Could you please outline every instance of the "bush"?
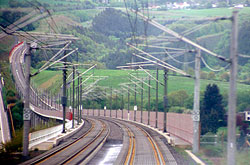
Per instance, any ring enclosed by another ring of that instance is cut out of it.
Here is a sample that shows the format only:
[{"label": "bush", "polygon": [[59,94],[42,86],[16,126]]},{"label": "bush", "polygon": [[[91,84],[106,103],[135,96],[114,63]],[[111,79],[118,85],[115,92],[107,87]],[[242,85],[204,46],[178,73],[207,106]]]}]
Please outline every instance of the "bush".
[{"label": "bush", "polygon": [[250,78],[247,78],[242,82],[248,85],[250,85]]},{"label": "bush", "polygon": [[14,103],[18,100],[17,99],[15,96],[13,97],[8,96],[7,99],[7,103],[9,104]]},{"label": "bush", "polygon": [[17,152],[21,152],[22,150],[22,142],[23,132],[21,128],[20,130],[16,131],[16,135],[11,141],[7,142],[4,144],[3,145],[4,149],[6,153]]},{"label": "bush", "polygon": [[224,81],[228,82],[230,77],[228,72],[223,72],[225,73],[222,73],[220,77],[222,81]]},{"label": "bush", "polygon": [[34,68],[36,69],[40,69],[46,62],[47,61],[40,61],[42,62],[38,62]]},{"label": "bush", "polygon": [[194,75],[194,69],[190,67],[188,67],[187,72],[189,75]]},{"label": "bush", "polygon": [[186,99],[185,99],[184,103],[184,107],[188,109],[193,109],[193,107],[194,95],[193,94],[190,96]]},{"label": "bush", "polygon": [[15,128],[18,129],[22,127],[23,125],[23,104],[20,100],[19,103],[18,101],[14,107],[13,107],[11,111],[12,111],[12,115]]},{"label": "bush", "polygon": [[207,146],[203,146],[203,151],[206,156],[211,157],[219,157],[223,156],[223,151],[221,147],[212,145],[205,145]]},{"label": "bush", "polygon": [[87,9],[91,9],[95,8],[96,4],[91,1],[89,1],[87,0],[83,2],[82,8]]},{"label": "bush", "polygon": [[206,77],[210,80],[215,80],[216,77],[214,72],[209,72],[208,77]]},{"label": "bush", "polygon": [[185,109],[184,107],[174,106],[170,108],[169,111],[170,112],[178,113],[182,113],[186,110]]},{"label": "bush", "polygon": [[185,100],[189,98],[189,96],[185,90],[180,90],[172,92],[168,95],[168,100],[169,106],[182,106],[183,108],[185,101]]},{"label": "bush", "polygon": [[218,6],[219,7],[223,8],[228,6],[226,2],[220,2]]},{"label": "bush", "polygon": [[218,127],[217,133],[216,133],[218,137],[218,138],[221,142],[223,138],[223,141],[226,141],[227,139],[227,127],[220,127],[219,129]]},{"label": "bush", "polygon": [[246,91],[239,92],[237,98],[237,111],[240,112],[244,111],[248,108],[250,107],[250,90],[244,90]]},{"label": "bush", "polygon": [[201,79],[207,79],[208,75],[207,72],[201,71],[200,76]]},{"label": "bush", "polygon": [[11,90],[8,90],[6,95],[11,97],[15,96],[15,92]]},{"label": "bush", "polygon": [[8,90],[6,96],[6,100],[8,105],[9,104],[17,102],[17,100],[15,92],[11,90]]},{"label": "bush", "polygon": [[24,7],[32,7],[32,4],[31,4],[27,2],[22,2],[15,0],[11,0],[10,2],[9,0],[9,5],[11,8]]}]

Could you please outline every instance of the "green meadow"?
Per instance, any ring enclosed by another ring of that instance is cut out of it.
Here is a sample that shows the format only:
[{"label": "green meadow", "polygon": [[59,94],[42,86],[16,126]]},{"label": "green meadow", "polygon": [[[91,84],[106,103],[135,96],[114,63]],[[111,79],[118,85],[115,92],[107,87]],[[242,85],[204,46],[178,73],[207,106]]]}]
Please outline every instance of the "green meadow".
[{"label": "green meadow", "polygon": [[[114,89],[121,89],[120,84],[129,82],[131,78],[131,80],[139,82],[139,81],[129,75],[130,73],[137,77],[142,78],[148,78],[148,76],[145,72],[141,71],[121,70],[111,70],[99,69],[95,69],[90,71],[83,76],[83,80],[88,76],[92,74],[95,76],[108,76],[105,79],[98,82],[99,86],[107,87],[111,87]],[[37,87],[47,89],[53,89],[56,93],[55,89],[59,89],[62,84],[62,71],[44,71],[32,78],[33,83],[36,84]],[[178,75],[174,75],[170,74],[168,77],[168,93],[175,91],[181,90],[185,90],[189,95],[193,94],[194,88],[194,78],[183,77]],[[229,83],[220,81],[210,80],[205,80],[201,79],[201,91],[204,91],[208,84],[216,84],[219,86],[221,93],[227,93],[229,89]],[[238,92],[242,92],[250,89],[249,85],[238,83],[237,88]],[[163,83],[163,72],[161,69],[159,72],[159,81]],[[97,78],[92,79],[89,79],[85,85],[86,86],[94,82]],[[159,94],[163,96],[163,86],[159,84]],[[155,78],[156,74],[155,69],[150,71],[150,72]],[[156,84],[154,80],[151,80],[151,85],[155,88]],[[155,92],[155,90],[151,90],[153,97]],[[86,70],[84,69],[79,71],[82,72]],[[147,89],[146,85],[144,85],[144,88]],[[145,82],[149,82],[146,79]],[[70,74],[68,71],[68,75]],[[134,84],[133,87],[134,89]]]}]

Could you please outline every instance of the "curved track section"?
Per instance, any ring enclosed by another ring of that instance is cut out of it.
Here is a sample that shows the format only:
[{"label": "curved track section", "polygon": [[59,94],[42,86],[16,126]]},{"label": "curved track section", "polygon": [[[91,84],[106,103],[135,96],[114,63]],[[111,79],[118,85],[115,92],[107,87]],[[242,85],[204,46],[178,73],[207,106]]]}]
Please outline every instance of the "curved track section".
[{"label": "curved track section", "polygon": [[[26,53],[26,49],[27,49],[26,45],[24,42],[20,42],[22,43],[17,44],[11,51],[9,55],[9,62],[10,60],[12,74],[15,82],[16,88],[19,92],[20,95],[23,96],[25,89],[26,84],[25,83],[25,79],[24,72],[25,72],[23,68],[24,62],[24,54]],[[62,115],[63,117],[62,111],[56,110],[50,111],[52,110],[46,110],[39,107],[38,100],[37,100],[38,98],[40,103],[41,102],[52,109],[55,109],[55,107],[53,107],[47,103],[47,101],[39,97],[33,88],[31,87],[30,95],[30,99],[31,103],[30,107],[32,111],[42,116],[50,118],[54,118],[57,119],[62,120]]]},{"label": "curved track section", "polygon": [[[133,122],[110,118],[99,117],[88,117],[86,124],[91,125],[88,130],[83,131],[83,129],[70,139],[59,146],[39,156],[24,163],[25,164],[48,164],[52,165],[61,164],[87,164],[94,155],[101,147],[105,142],[110,133],[110,127],[108,122],[112,122],[115,125],[123,130],[123,146],[114,164],[155,164],[159,165],[170,164],[177,164],[175,159],[164,142],[158,136],[151,136],[155,133],[150,132],[147,128]],[[25,43],[19,43],[10,53],[10,60],[12,72],[16,83],[17,88],[21,94],[24,93],[25,86],[24,82],[25,82],[23,67],[24,55],[26,48]],[[37,97],[36,93],[31,87],[31,108],[34,112],[47,117],[61,119],[62,117],[62,112],[58,111],[44,110],[38,107],[37,100],[33,99]],[[39,99],[46,104],[46,100]]]},{"label": "curved track section", "polygon": [[[161,152],[158,148],[159,147],[155,147],[155,143],[154,141],[146,131],[141,128],[130,123],[129,123],[122,121],[117,121],[124,125],[127,129],[130,139],[129,148],[126,157],[125,164],[157,164],[159,165],[160,163],[164,164],[165,162],[166,161],[160,159],[162,158],[158,155],[162,153]],[[127,161],[127,158],[130,158],[129,161]]]},{"label": "curved track section", "polygon": [[30,164],[48,164],[52,165],[65,164],[78,164],[82,162],[87,161],[92,157],[93,157],[92,153],[95,153],[95,150],[98,150],[100,145],[104,143],[109,134],[110,131],[105,122],[100,120],[94,119],[87,119],[85,123],[86,123],[86,126],[85,126],[75,135],[69,139],[66,140],[63,144],[56,147],[41,155],[23,163],[23,165]]},{"label": "curved track section", "polygon": [[142,164],[163,165],[167,164],[176,165],[177,163],[174,157],[170,151],[169,150],[167,145],[160,139],[158,135],[156,135],[144,127],[138,124],[131,122],[116,119],[100,117],[97,119],[101,119],[106,121],[114,123],[120,127],[123,131],[123,146],[116,160],[113,164],[127,164],[125,165],[132,164]]}]

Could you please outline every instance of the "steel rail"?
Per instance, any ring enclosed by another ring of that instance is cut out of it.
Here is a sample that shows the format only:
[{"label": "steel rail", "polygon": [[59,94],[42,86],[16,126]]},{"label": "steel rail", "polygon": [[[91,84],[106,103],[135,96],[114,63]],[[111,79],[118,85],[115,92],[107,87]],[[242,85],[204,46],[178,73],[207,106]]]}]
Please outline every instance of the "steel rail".
[{"label": "steel rail", "polygon": [[[86,155],[85,157],[81,158],[81,160],[83,160],[87,159],[90,154],[91,153],[95,151],[96,148],[97,149],[99,145],[106,141],[106,138],[109,136],[110,130],[109,128],[108,130],[106,125],[103,121],[101,121],[102,125],[102,130],[89,142],[83,147],[81,149],[77,151],[72,155],[61,162],[58,164],[69,164],[82,153],[85,151],[100,138],[103,133],[104,135],[104,131],[106,131],[107,129],[107,132],[98,144],[94,147],[94,149],[92,149],[90,153]],[[77,164],[78,164],[83,161],[79,161],[81,162],[77,162]]]},{"label": "steel rail", "polygon": [[129,149],[127,153],[126,160],[125,158],[125,163],[123,164],[128,165],[134,164],[133,163],[135,155],[135,136],[131,130],[126,126],[124,127],[126,128],[129,138]]},{"label": "steel rail", "polygon": [[[126,153],[126,157],[124,161],[122,161],[122,164],[129,165],[133,164],[134,159],[135,155],[135,149],[136,147],[135,142],[136,144],[135,140],[135,136],[134,134],[129,127],[125,125],[125,124],[118,121],[114,119],[115,120],[108,118],[101,118],[101,119],[114,124],[121,128],[123,128],[124,132],[126,130],[129,137],[129,145],[128,149]],[[120,161],[119,163],[121,163]]]},{"label": "steel rail", "polygon": [[137,128],[141,130],[148,139],[152,146],[155,156],[157,163],[157,165],[164,165],[166,164],[164,160],[163,156],[158,146],[154,140],[148,132],[142,128],[136,125],[135,125]]},{"label": "steel rail", "polygon": [[[111,120],[105,119],[108,120],[110,122],[114,122],[119,123],[124,126],[127,131],[128,135],[130,139],[128,140],[130,141],[129,145],[129,149],[126,156],[125,163],[123,163],[127,165],[129,164],[133,164],[134,159],[135,155],[135,140],[136,138],[134,134],[127,125],[123,122],[126,122],[119,119],[115,119]],[[157,164],[158,165],[165,165],[166,163],[163,157],[163,156],[162,152],[161,152],[159,147],[155,141],[149,133],[143,128],[138,125],[131,122],[129,122],[129,124],[134,126],[140,130],[141,130],[144,135],[146,136],[150,143],[153,149]]]},{"label": "steel rail", "polygon": [[62,152],[66,149],[72,146],[72,145],[77,143],[84,138],[89,135],[89,134],[95,127],[95,123],[91,120],[90,119],[91,124],[91,128],[85,133],[81,136],[73,141],[67,144],[60,147],[52,152],[49,153],[44,155],[45,156],[39,157],[39,158],[32,161],[28,161],[23,163],[23,165],[30,164],[40,164],[44,162],[50,158],[51,158],[58,154]]}]

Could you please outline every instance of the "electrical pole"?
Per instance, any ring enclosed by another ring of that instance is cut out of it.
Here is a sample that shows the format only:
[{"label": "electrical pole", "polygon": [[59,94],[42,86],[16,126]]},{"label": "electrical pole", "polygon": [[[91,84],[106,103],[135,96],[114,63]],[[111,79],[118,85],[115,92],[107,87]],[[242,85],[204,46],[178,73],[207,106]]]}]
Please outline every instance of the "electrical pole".
[{"label": "electrical pole", "polygon": [[77,123],[79,126],[80,120],[80,103],[79,105],[80,99],[78,98],[80,98],[79,94],[80,96],[80,87],[79,89],[80,81],[79,72],[77,72],[78,77],[77,92]]},{"label": "electrical pole", "polygon": [[122,93],[122,101],[121,105],[122,113],[122,118],[123,120],[123,115],[124,103],[124,97]]},{"label": "electrical pole", "polygon": [[117,95],[117,91],[116,93],[116,107],[115,105],[116,113],[116,119],[117,117],[117,107],[118,109],[117,102],[118,100]]},{"label": "electrical pole", "polygon": [[110,118],[112,115],[111,116],[112,107],[112,86],[111,88],[111,93],[110,106]]},{"label": "electrical pole", "polygon": [[60,92],[57,97],[58,103],[58,110],[60,110]]},{"label": "electrical pole", "polygon": [[129,114],[130,101],[130,97],[129,88],[128,89],[128,111],[127,109],[128,113],[128,121],[130,116],[129,117],[130,112]]},{"label": "electrical pole", "polygon": [[[65,128],[66,112],[67,99],[66,92],[66,84],[67,74],[67,70],[66,61],[67,61],[65,57],[64,62],[63,77],[63,95],[61,99],[61,101],[63,109],[63,128],[62,133],[66,133]],[[66,52],[65,53],[66,55]]]},{"label": "electrical pole", "polygon": [[188,62],[187,57],[187,53],[186,53],[183,55],[184,57],[183,69],[186,73],[188,69],[188,65],[187,60]]},{"label": "electrical pole", "polygon": [[102,109],[99,109],[98,112],[98,116],[100,116],[100,110]]},{"label": "electrical pole", "polygon": [[74,82],[75,76],[75,68],[73,65],[73,87],[72,96],[73,94],[72,103],[72,117],[73,115],[72,122],[72,128],[74,128],[74,121],[75,113],[74,109],[75,103],[75,80]]},{"label": "electrical pole", "polygon": [[41,108],[44,109],[43,96],[43,92],[41,90]]},{"label": "electrical pole", "polygon": [[157,79],[156,84],[156,103],[155,107],[156,113],[156,120],[155,127],[158,128],[158,74],[159,70],[157,66],[156,73],[156,81]]},{"label": "electrical pole", "polygon": [[29,150],[29,139],[30,121],[31,116],[30,103],[30,75],[31,57],[31,50],[30,43],[27,43],[27,50],[25,58],[25,65],[26,63],[25,72],[26,85],[25,88],[25,98],[23,114],[23,120],[24,124],[23,133],[23,151],[22,156],[23,154],[24,159],[27,159],[28,158]]},{"label": "electrical pole", "polygon": [[50,101],[51,105],[51,109],[53,105],[53,95],[51,90],[50,95],[51,95],[50,99],[51,97],[51,103]]},{"label": "electrical pole", "polygon": [[47,109],[48,111],[49,109],[49,103],[48,99],[49,101],[48,92],[46,88],[45,93],[45,101]]},{"label": "electrical pole", "polygon": [[82,76],[80,79],[80,85],[81,83],[80,88],[80,124],[82,120],[82,111],[83,107],[82,102]]},{"label": "electrical pole", "polygon": [[[135,92],[134,101],[134,105],[137,106],[136,103],[137,105],[136,96],[137,92],[136,91],[136,83],[135,86]],[[136,110],[134,110],[134,121],[136,121]]]},{"label": "electrical pole", "polygon": [[[106,101],[105,103],[107,104],[107,97],[106,92],[106,88],[104,89]],[[106,118],[106,105],[104,108],[104,115]]]},{"label": "electrical pole", "polygon": [[150,125],[150,105],[151,107],[150,102],[150,86],[151,80],[150,82],[150,77],[149,75],[148,85],[149,83],[148,90],[148,125]]},{"label": "electrical pole", "polygon": [[38,108],[39,106],[39,92],[36,88],[36,104]]},{"label": "electrical pole", "polygon": [[236,100],[237,96],[236,95],[237,91],[236,87],[237,73],[237,66],[238,58],[237,60],[238,46],[238,11],[234,11],[233,13],[232,20],[232,30],[231,39],[230,56],[231,60],[230,73],[230,84],[229,91],[228,110],[228,118],[227,122],[228,126],[227,153],[227,164],[230,165],[234,165],[236,164],[235,160],[236,142]]},{"label": "electrical pole", "polygon": [[197,51],[195,61],[195,79],[194,96],[193,113],[193,128],[194,126],[193,133],[193,153],[197,153],[199,150],[200,141],[199,139],[200,135],[200,131],[199,127],[200,123],[200,65],[201,53],[200,49],[197,49]]},{"label": "electrical pole", "polygon": [[46,91],[47,96],[47,100],[48,110],[50,110],[50,101],[49,103],[50,99],[49,97],[49,93],[50,92]]},{"label": "electrical pole", "polygon": [[141,86],[142,84],[141,95],[141,122],[142,124],[143,114],[143,81],[142,83]]},{"label": "electrical pole", "polygon": [[167,122],[167,107],[168,103],[167,92],[167,83],[168,75],[168,71],[165,67],[164,69],[164,99],[163,97],[164,101],[164,127],[163,132],[167,132],[166,124]]},{"label": "electrical pole", "polygon": [[69,85],[69,106],[72,106],[72,100],[71,97],[72,99],[71,87]]}]

